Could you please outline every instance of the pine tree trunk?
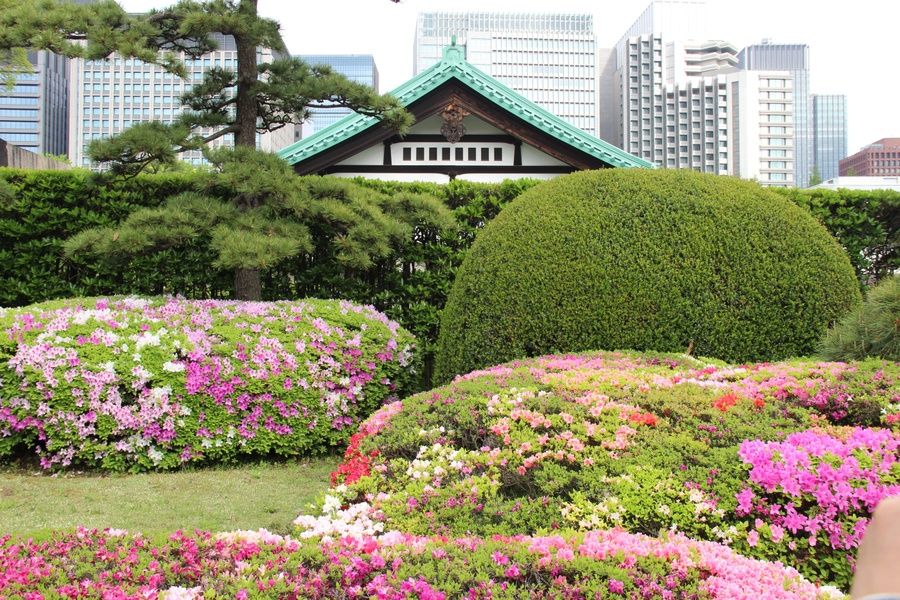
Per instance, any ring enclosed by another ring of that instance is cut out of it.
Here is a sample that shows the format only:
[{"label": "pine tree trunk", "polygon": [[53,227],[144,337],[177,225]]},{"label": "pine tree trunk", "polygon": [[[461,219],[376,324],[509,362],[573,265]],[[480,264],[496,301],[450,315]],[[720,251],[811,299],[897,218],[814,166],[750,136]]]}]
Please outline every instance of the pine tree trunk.
[{"label": "pine tree trunk", "polygon": [[259,301],[262,297],[261,292],[261,282],[260,271],[257,269],[239,269],[235,269],[235,296],[237,300]]},{"label": "pine tree trunk", "polygon": [[[257,53],[256,45],[239,35],[234,35],[237,49],[237,74],[235,123],[237,130],[234,135],[235,146],[243,146],[256,147],[256,130],[258,115],[258,107],[253,88],[258,78]],[[238,300],[261,300],[261,278],[259,269],[235,269],[235,295]],[[239,10],[243,14],[255,18],[257,14],[257,0],[241,0]]]}]

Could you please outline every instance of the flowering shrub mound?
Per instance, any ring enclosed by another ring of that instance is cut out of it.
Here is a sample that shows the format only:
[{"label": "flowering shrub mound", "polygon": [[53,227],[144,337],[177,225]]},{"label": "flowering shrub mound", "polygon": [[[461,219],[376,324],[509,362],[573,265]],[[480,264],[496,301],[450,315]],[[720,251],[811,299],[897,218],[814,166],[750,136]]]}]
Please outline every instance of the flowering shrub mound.
[{"label": "flowering shrub mound", "polygon": [[434,379],[442,383],[459,374],[501,362],[550,353],[624,349],[681,352],[692,347],[697,355],[732,361],[776,360],[811,354],[828,326],[861,302],[858,283],[846,252],[809,212],[753,182],[683,170],[603,169],[569,174],[530,188],[505,208],[479,234],[460,267],[442,315]]},{"label": "flowering shrub mound", "polygon": [[350,537],[324,543],[284,538],[264,531],[185,535],[178,532],[160,545],[122,531],[79,531],[41,542],[0,539],[0,596],[33,600],[48,598],[156,598],[174,600],[209,598],[332,598],[396,600],[411,598],[430,600],[508,598],[564,598],[572,600],[602,598],[825,599],[833,596],[781,565],[743,558],[720,544],[693,541],[677,534],[663,540],[617,530],[560,536],[466,537],[451,539],[391,533],[378,537]]},{"label": "flowering shrub mound", "polygon": [[636,534],[673,533],[728,546],[745,555],[792,565],[812,581],[848,587],[856,547],[878,500],[900,492],[900,364],[873,360],[852,364],[803,362],[734,366],[677,355],[602,353],[577,356],[552,356],[512,363],[458,377],[452,384],[385,406],[362,425],[335,476],[319,516],[301,516],[296,521],[301,537],[337,538],[344,535],[374,535],[394,529],[417,535],[550,535],[564,531],[591,531],[621,528]]},{"label": "flowering shrub mound", "polygon": [[0,312],[0,457],[25,449],[35,449],[45,469],[76,465],[119,471],[175,468],[190,463],[230,461],[240,456],[289,456],[318,453],[345,443],[358,424],[384,402],[407,390],[415,378],[414,338],[373,308],[337,301],[308,300],[297,302],[190,301],[176,298],[77,299]]}]

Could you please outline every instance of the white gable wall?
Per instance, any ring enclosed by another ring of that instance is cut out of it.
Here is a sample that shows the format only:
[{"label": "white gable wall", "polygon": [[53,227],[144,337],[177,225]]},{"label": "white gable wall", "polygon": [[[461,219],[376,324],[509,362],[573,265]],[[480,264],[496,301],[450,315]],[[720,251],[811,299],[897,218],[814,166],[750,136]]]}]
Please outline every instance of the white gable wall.
[{"label": "white gable wall", "polygon": [[[515,143],[479,141],[472,136],[487,135],[506,136],[505,132],[477,117],[470,115],[463,122],[467,132],[458,143],[454,144],[445,141],[431,142],[402,140],[391,145],[391,161],[393,166],[421,166],[434,165],[444,167],[458,165],[497,166],[514,167]],[[445,182],[449,179],[447,175],[440,173],[390,173],[344,172],[335,175],[346,177],[365,177],[401,181],[432,181]],[[384,158],[384,146],[380,142],[336,164],[344,167],[361,166],[382,166]],[[528,144],[521,143],[522,167],[546,166],[565,167],[565,163]],[[525,177],[546,179],[553,178],[555,174],[513,173],[476,173],[460,174],[458,178],[476,181],[498,181]],[[440,135],[442,121],[439,115],[434,115],[413,125],[408,133],[412,135]]]}]

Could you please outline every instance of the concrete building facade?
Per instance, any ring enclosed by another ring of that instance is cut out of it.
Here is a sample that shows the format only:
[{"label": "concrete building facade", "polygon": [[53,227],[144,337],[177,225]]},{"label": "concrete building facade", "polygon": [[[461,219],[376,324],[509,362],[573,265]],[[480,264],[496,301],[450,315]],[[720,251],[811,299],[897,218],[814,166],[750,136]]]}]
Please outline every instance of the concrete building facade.
[{"label": "concrete building facade", "polygon": [[779,44],[763,41],[762,43],[748,46],[739,53],[739,68],[749,71],[781,71],[790,73],[792,80],[791,92],[793,99],[793,114],[785,114],[785,122],[790,124],[793,128],[795,147],[794,171],[795,175],[794,185],[807,188],[813,164],[813,137],[811,125],[811,110],[809,64],[809,47],[805,44]]},{"label": "concrete building facade", "polygon": [[[798,65],[770,56],[766,51],[742,50],[727,42],[709,38],[704,0],[654,0],[623,36],[616,46],[616,73],[618,136],[615,141],[622,149],[665,168],[686,168],[702,172],[756,179],[766,186],[791,186],[797,184],[797,131],[795,122],[796,106],[795,86],[797,81],[809,82],[790,69],[800,70],[807,64],[801,61]],[[770,66],[784,63],[784,69]]]},{"label": "concrete building facade", "polygon": [[[206,71],[214,67],[235,69],[237,62],[236,44],[230,36],[216,35],[217,49],[196,59],[181,54],[187,69],[187,77],[183,79],[165,71],[160,66],[117,55],[101,60],[74,59],[69,61],[69,112],[71,123],[69,130],[69,159],[76,166],[91,166],[86,150],[90,141],[114,135],[137,123],[151,121],[170,123],[176,120],[182,112],[180,97],[202,81]],[[293,127],[284,127],[274,132],[258,135],[258,146],[263,150],[274,151],[292,142],[294,138]],[[195,165],[203,164],[204,158],[198,149],[180,154],[181,159]],[[233,136],[227,135],[212,142],[211,147],[233,146]],[[259,62],[269,62],[274,58],[270,50],[260,50],[257,58]]]},{"label": "concrete building facade", "polygon": [[883,138],[863,148],[858,152],[839,161],[839,173],[841,177],[846,176],[900,176],[900,138]]},{"label": "concrete building facade", "polygon": [[[593,136],[599,133],[598,111],[596,45],[592,14],[465,13],[429,12],[418,15],[414,43],[414,74],[418,74],[441,60],[443,51],[453,40],[465,49],[467,61],[550,112]],[[613,107],[599,107],[600,113]]]},{"label": "concrete building facade", "polygon": [[0,84],[0,138],[25,150],[39,154],[63,155],[67,153],[68,107],[68,75],[66,58],[46,51],[28,52],[29,61],[33,67],[33,72],[18,74],[11,89]]}]

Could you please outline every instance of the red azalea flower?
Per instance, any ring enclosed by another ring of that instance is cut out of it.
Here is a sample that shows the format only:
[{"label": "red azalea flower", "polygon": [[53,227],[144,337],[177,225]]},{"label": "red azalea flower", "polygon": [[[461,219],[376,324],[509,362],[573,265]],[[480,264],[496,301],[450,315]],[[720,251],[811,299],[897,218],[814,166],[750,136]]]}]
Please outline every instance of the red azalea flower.
[{"label": "red azalea flower", "polygon": [[649,412],[644,413],[631,413],[628,418],[632,423],[645,425],[653,427],[657,426],[657,417],[653,414]]},{"label": "red azalea flower", "polygon": [[736,394],[730,392],[721,396],[714,401],[713,406],[717,409],[723,412],[727,412],[731,407],[735,406],[739,398]]}]

